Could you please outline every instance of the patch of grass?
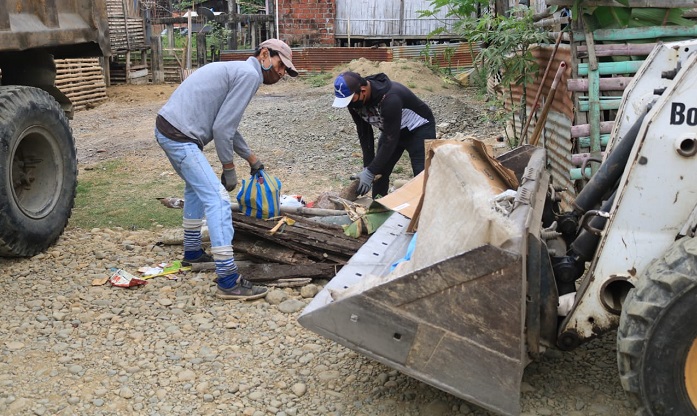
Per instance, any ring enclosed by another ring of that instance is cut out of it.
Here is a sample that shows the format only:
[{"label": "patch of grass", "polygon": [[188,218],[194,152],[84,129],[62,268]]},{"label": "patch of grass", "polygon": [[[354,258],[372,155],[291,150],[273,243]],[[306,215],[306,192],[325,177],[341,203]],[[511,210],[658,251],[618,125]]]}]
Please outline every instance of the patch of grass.
[{"label": "patch of grass", "polygon": [[333,78],[332,73],[320,72],[322,73],[315,74],[303,78],[305,82],[313,87],[322,87],[327,85]]},{"label": "patch of grass", "polygon": [[[183,196],[183,182],[177,175],[160,175],[162,171],[139,165],[137,161],[118,159],[103,163],[90,170],[81,170],[78,177],[77,197],[68,226],[87,229],[95,228],[120,227],[127,229],[150,229],[160,225],[167,227],[180,226],[183,211],[163,206],[156,197]],[[167,172],[173,172],[170,166]]]},{"label": "patch of grass", "polygon": [[409,82],[406,84],[408,88],[413,89],[414,89],[418,86],[416,84],[412,82]]}]

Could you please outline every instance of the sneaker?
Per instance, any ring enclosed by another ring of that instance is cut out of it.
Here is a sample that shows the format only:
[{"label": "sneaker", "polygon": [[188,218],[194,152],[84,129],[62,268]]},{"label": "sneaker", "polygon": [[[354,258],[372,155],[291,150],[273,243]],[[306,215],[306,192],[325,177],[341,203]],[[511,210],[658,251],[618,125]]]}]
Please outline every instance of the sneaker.
[{"label": "sneaker", "polygon": [[183,266],[188,266],[192,264],[193,263],[214,263],[214,259],[211,255],[207,254],[204,250],[202,253],[198,258],[194,259],[187,259],[185,258],[181,261]]},{"label": "sneaker", "polygon": [[228,299],[251,300],[257,299],[265,297],[268,292],[268,288],[254,285],[249,281],[241,277],[240,277],[237,282],[232,288],[224,289],[219,286],[217,288],[216,297],[223,299]]}]

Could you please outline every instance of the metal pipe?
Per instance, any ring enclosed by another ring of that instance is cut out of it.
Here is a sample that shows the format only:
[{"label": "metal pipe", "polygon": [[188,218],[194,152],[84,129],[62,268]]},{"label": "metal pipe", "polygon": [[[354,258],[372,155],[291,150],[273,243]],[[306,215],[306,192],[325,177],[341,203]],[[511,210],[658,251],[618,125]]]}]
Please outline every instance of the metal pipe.
[{"label": "metal pipe", "polygon": [[576,198],[574,202],[574,212],[580,215],[591,209],[593,209],[599,204],[601,199],[612,189],[623,173],[630,154],[635,142],[647,112],[645,111],[610,153],[590,180]]},{"label": "metal pipe", "polygon": [[538,142],[545,124],[546,124],[546,119],[552,105],[559,81],[567,66],[565,61],[561,61],[550,89],[547,96],[546,101],[539,119],[538,120],[529,143],[534,146],[536,146]]},{"label": "metal pipe", "polygon": [[537,91],[529,114],[521,134],[521,142],[522,144],[525,140],[530,123],[532,118],[535,113],[536,108],[538,104],[545,81],[547,78],[550,69],[555,57],[562,37],[563,31],[560,31],[558,35],[552,52],[541,80],[539,87]]},{"label": "metal pipe", "polygon": [[279,24],[279,4],[278,0],[275,0],[275,15],[276,37],[277,39],[281,39]]}]

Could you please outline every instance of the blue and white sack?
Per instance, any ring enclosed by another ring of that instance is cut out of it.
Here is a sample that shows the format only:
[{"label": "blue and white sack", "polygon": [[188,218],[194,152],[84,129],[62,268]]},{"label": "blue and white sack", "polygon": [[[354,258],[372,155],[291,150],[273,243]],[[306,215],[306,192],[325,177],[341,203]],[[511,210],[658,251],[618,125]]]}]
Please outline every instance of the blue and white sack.
[{"label": "blue and white sack", "polygon": [[276,177],[267,173],[262,169],[246,180],[242,180],[240,189],[237,196],[240,212],[245,215],[261,219],[266,219],[276,217],[280,215],[280,205],[281,181]]}]

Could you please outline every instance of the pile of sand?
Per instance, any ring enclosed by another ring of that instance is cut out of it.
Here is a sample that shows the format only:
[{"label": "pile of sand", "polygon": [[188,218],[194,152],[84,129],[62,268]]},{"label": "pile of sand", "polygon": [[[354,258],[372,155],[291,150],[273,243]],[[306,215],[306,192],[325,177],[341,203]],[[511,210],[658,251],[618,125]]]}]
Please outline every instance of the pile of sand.
[{"label": "pile of sand", "polygon": [[400,59],[390,62],[381,62],[371,61],[365,58],[361,58],[344,65],[338,66],[334,68],[332,81],[340,73],[346,71],[352,71],[358,73],[363,77],[379,73],[384,73],[392,80],[400,83],[415,91],[420,91],[439,92],[453,83],[445,77],[435,72],[422,62],[415,60]]}]

